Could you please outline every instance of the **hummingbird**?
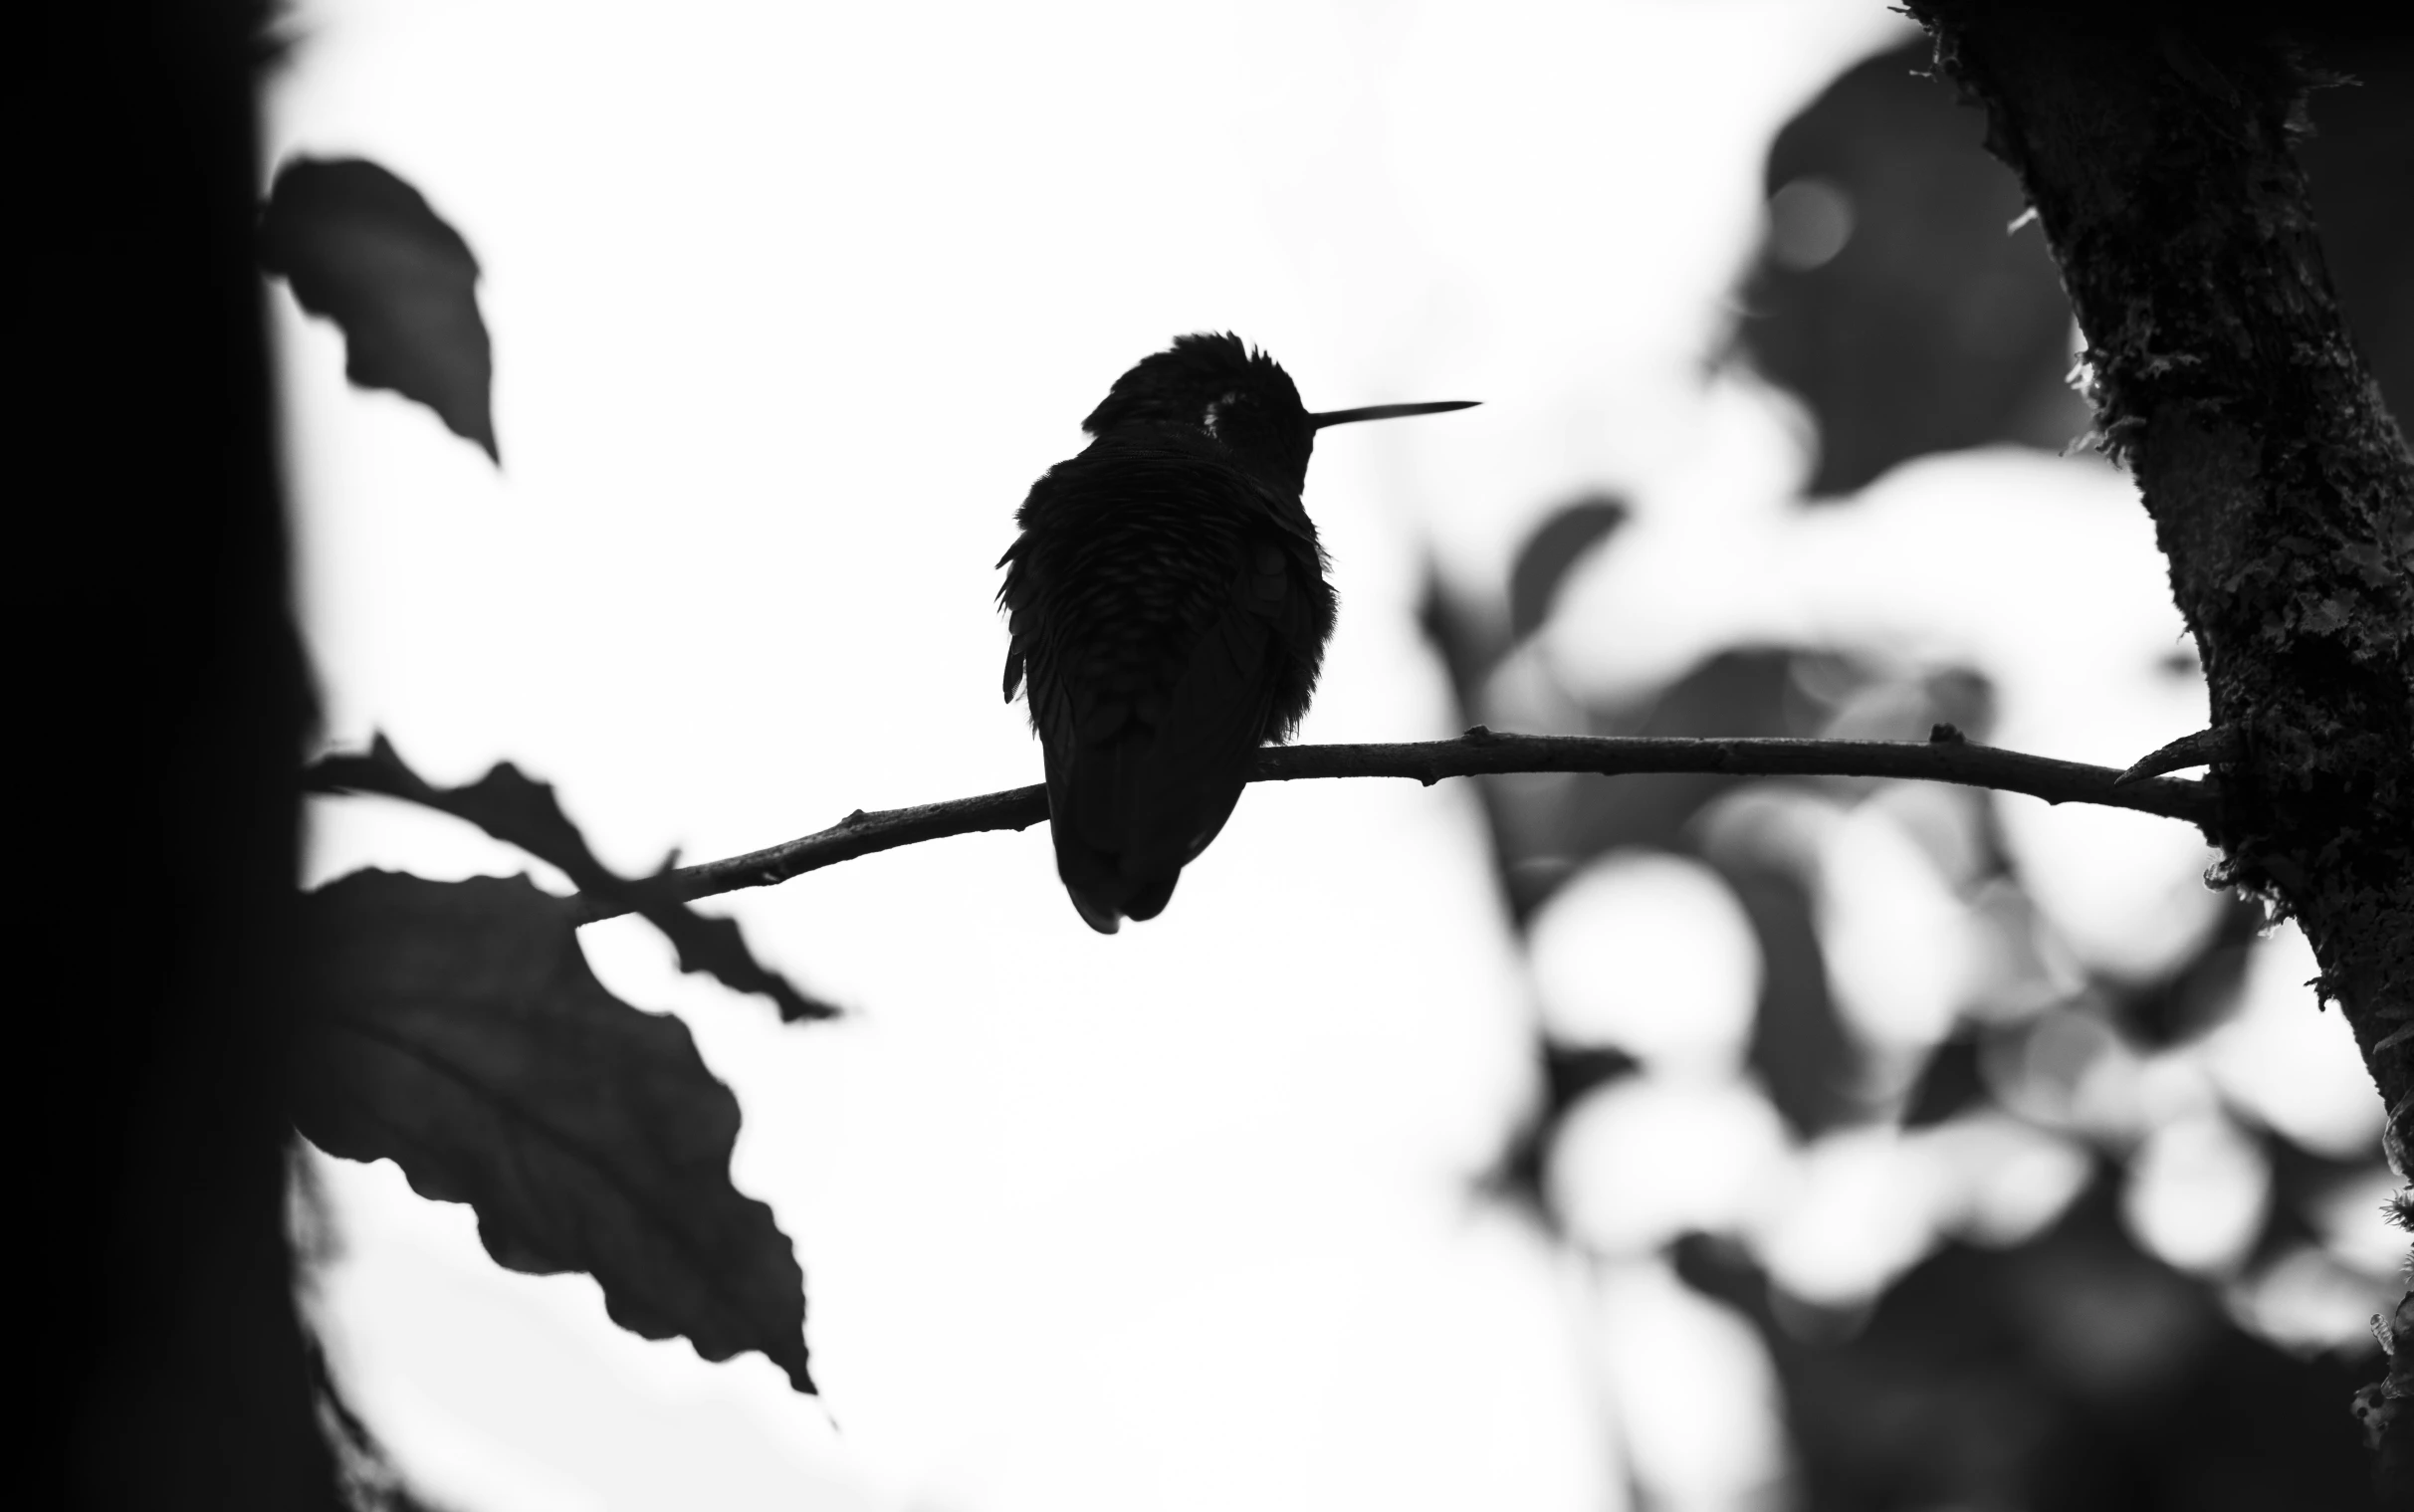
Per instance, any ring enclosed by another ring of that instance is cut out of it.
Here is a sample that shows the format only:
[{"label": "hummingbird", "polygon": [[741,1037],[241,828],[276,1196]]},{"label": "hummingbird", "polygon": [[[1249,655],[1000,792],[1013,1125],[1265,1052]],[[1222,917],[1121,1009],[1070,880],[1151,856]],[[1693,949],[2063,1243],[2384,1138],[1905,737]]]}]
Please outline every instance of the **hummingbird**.
[{"label": "hummingbird", "polygon": [[1329,425],[1464,409],[1475,401],[1389,404],[1311,414],[1282,366],[1230,333],[1194,333],[1130,367],[1082,424],[1090,445],[1040,476],[1015,516],[1021,533],[997,563],[1007,573],[997,598],[1009,621],[1002,689],[1007,703],[1026,688],[1029,718],[1042,747],[1058,876],[1083,920],[1103,935],[1164,910],[1184,868],[1213,840],[1233,810],[1261,746],[1289,738],[1307,710],[1337,613],[1327,558],[1301,497],[1316,431]]}]

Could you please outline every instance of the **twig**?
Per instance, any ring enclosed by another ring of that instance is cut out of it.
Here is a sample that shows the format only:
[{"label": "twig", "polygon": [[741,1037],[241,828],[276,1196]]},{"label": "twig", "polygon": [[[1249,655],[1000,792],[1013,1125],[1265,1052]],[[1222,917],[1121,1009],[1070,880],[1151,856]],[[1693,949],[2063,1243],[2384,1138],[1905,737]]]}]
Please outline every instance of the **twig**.
[{"label": "twig", "polygon": [[[1262,753],[1253,781],[1351,777],[1407,777],[1428,785],[1445,777],[1522,772],[1566,772],[1614,775],[1652,773],[1887,777],[1932,780],[2023,793],[2052,803],[2079,802],[2130,809],[2211,827],[2216,791],[2203,781],[2159,777],[2120,784],[2114,769],[1968,744],[1947,725],[1928,743],[1792,739],[1704,739],[1499,735],[1477,726],[1455,741],[1272,748]],[[748,854],[676,869],[640,884],[681,902],[780,881],[864,855],[952,835],[1027,827],[1048,817],[1044,787],[1032,786],[896,810],[852,813],[829,829]],[[581,925],[616,916],[626,908],[583,896],[574,903]]]},{"label": "twig", "polygon": [[2120,773],[2118,782],[2125,785],[2148,777],[2186,769],[2193,766],[2235,762],[2245,756],[2245,740],[2235,726],[2216,726],[2173,741],[2140,758]]}]

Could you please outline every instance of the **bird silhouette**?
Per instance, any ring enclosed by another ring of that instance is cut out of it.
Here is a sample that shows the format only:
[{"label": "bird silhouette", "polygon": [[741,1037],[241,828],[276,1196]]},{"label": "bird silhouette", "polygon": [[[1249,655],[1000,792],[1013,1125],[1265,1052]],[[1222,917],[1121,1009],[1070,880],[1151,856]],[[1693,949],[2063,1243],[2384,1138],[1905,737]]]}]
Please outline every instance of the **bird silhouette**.
[{"label": "bird silhouette", "polygon": [[1030,721],[1042,745],[1058,873],[1080,917],[1102,934],[1162,912],[1184,868],[1211,842],[1232,812],[1262,745],[1288,738],[1307,710],[1337,611],[1324,551],[1300,498],[1316,431],[1333,424],[1470,408],[1472,401],[1386,405],[1310,414],[1282,366],[1231,333],[1186,335],[1127,370],[1082,425],[1093,442],[1035,482],[1016,517],[1021,533],[997,563],[1007,571],[998,598],[1010,621],[1003,696],[1027,687]]}]

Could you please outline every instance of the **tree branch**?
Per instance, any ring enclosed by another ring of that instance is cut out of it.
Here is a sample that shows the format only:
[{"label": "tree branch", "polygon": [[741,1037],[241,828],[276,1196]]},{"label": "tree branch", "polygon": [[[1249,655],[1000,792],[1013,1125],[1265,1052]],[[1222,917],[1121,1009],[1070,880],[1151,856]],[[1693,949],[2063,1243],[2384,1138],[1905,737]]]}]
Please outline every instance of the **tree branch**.
[{"label": "tree branch", "polygon": [[[1791,739],[1599,738],[1495,734],[1478,726],[1459,739],[1438,742],[1270,748],[1261,754],[1253,781],[1354,777],[1409,778],[1428,785],[1447,777],[1525,772],[1559,772],[1613,775],[1683,772],[1754,776],[1850,776],[1923,779],[2022,793],[2053,803],[2078,802],[2124,808],[2213,828],[2218,793],[2208,782],[2163,777],[2125,783],[2109,768],[1969,744],[1947,725],[1928,743]],[[1025,827],[1048,819],[1044,787],[1033,786],[878,813],[858,810],[828,829],[748,854],[677,869],[637,885],[680,902],[775,883],[864,855],[952,835]],[[582,896],[574,903],[580,925],[628,912],[615,902]]]}]

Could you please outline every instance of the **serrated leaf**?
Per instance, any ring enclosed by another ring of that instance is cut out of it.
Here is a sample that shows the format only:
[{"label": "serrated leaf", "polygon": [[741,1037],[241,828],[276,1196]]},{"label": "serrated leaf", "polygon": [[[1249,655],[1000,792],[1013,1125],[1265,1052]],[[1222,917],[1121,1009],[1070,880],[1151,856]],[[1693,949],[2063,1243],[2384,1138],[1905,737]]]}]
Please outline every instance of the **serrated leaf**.
[{"label": "serrated leaf", "polygon": [[551,786],[529,777],[510,762],[499,763],[475,783],[442,789],[421,779],[381,734],[365,755],[339,754],[324,757],[305,773],[306,786],[315,791],[372,792],[400,798],[460,817],[559,868],[584,892],[626,906],[648,920],[674,944],[682,971],[708,973],[737,990],[770,996],[786,1021],[836,1016],[836,1007],[804,993],[754,958],[735,920],[698,914],[687,904],[650,897],[640,881],[621,878],[600,863],[562,809]]},{"label": "serrated leaf", "polygon": [[264,270],[287,279],[304,310],[335,321],[347,339],[346,377],[359,386],[390,389],[433,410],[453,432],[479,445],[500,464],[491,411],[492,351],[475,294],[480,269],[465,239],[433,211],[419,191],[380,165],[357,159],[293,159],[280,168],[260,225],[259,254]]},{"label": "serrated leaf", "polygon": [[684,1023],[644,1012],[612,996],[588,970],[564,905],[523,877],[442,882],[364,870],[307,896],[310,949],[295,1042],[291,1102],[300,1132],[331,1155],[364,1161],[392,1158],[423,1196],[472,1204],[488,1251],[504,1266],[529,1273],[585,1272],[598,1280],[612,1321],[647,1338],[684,1337],[709,1361],[759,1349],[809,1394],[801,1270],[768,1206],[736,1189],[728,1172],[741,1117],[735,1096],[707,1070]]}]

